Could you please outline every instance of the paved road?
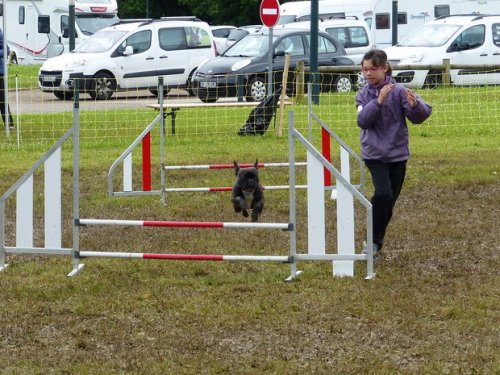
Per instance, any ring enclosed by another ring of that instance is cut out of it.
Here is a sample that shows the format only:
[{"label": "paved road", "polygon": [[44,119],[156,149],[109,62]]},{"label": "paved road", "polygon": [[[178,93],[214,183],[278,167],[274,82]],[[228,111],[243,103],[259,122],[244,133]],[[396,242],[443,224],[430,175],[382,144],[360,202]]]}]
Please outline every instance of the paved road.
[{"label": "paved road", "polygon": [[[49,113],[71,111],[73,107],[73,101],[65,101],[58,99],[51,93],[44,93],[37,89],[31,90],[22,90],[16,93],[11,91],[9,94],[9,102],[12,113]],[[114,93],[111,99],[104,101],[96,101],[90,98],[89,94],[81,94],[80,99],[80,110],[87,110],[119,109],[126,108],[145,108],[147,104],[152,104],[157,103],[157,98],[147,90],[142,91],[124,92]],[[171,90],[165,100],[183,102],[201,102],[198,98],[188,96],[187,92],[180,90]]]}]

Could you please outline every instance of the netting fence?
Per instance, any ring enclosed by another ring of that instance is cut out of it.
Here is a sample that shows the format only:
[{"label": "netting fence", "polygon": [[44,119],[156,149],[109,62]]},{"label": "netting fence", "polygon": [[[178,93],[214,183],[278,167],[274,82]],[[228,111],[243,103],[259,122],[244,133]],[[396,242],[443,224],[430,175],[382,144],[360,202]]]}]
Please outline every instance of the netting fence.
[{"label": "netting fence", "polygon": [[[423,135],[427,133],[444,135],[440,139],[441,147],[446,148],[447,137],[471,135],[498,136],[500,125],[500,85],[468,86],[443,86],[431,89],[415,89],[417,93],[433,106],[433,114],[423,127],[412,127],[412,133]],[[0,148],[28,148],[41,143],[52,142],[57,139],[70,127],[73,120],[73,100],[60,100],[52,93],[43,92],[37,87],[29,87],[28,82],[33,81],[33,77],[17,77],[16,86],[10,87],[9,102],[15,125],[12,129],[3,128],[0,137]],[[86,93],[80,93],[80,120],[81,137],[82,141],[113,142],[126,138],[134,139],[154,118],[159,112],[150,106],[159,102],[154,90],[128,90],[123,92],[115,92],[109,100],[94,100]],[[252,109],[251,105],[239,107],[225,106],[214,108],[205,106],[203,102],[183,89],[171,88],[165,96],[165,104],[171,108],[178,103],[200,103],[197,107],[180,109],[175,115],[176,137],[234,136],[246,120]],[[346,134],[353,136],[360,132],[356,124],[355,90],[348,92],[336,92],[331,83],[322,81],[318,105],[314,105],[314,111],[342,136]],[[289,96],[290,103],[285,110],[295,110],[297,128],[301,130],[307,129],[307,99]],[[276,136],[275,127],[281,116],[279,112],[265,136]],[[234,103],[238,97],[218,98],[217,103]],[[172,116],[166,116],[166,131],[171,131]]]}]

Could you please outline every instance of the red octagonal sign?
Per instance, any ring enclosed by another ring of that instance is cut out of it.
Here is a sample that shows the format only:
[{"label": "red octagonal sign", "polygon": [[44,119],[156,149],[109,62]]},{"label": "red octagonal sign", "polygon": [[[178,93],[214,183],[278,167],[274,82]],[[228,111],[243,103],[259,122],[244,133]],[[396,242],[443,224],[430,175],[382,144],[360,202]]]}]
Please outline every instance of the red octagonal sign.
[{"label": "red octagonal sign", "polygon": [[278,0],[262,0],[260,7],[260,18],[263,24],[268,27],[274,27],[277,23],[280,17],[280,6]]}]

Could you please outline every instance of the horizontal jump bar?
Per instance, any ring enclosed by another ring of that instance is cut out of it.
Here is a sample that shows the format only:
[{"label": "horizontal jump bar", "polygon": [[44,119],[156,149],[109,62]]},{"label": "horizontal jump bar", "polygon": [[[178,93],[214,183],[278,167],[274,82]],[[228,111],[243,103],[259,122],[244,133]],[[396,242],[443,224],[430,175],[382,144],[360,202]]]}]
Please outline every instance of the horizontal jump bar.
[{"label": "horizontal jump bar", "polygon": [[[234,164],[214,164],[210,165],[187,165],[181,166],[183,165],[173,166],[164,166],[164,170],[177,170],[200,169],[229,169],[234,168]],[[282,162],[284,163],[258,163],[258,168],[271,167],[284,167],[289,166],[289,163]],[[254,164],[248,163],[244,164],[239,164],[239,167],[244,168],[254,167]],[[303,166],[307,165],[307,162],[296,162],[294,166]]]},{"label": "horizontal jump bar", "polygon": [[79,219],[77,225],[83,226],[84,225],[104,225],[127,226],[158,227],[167,227],[202,228],[238,228],[273,229],[292,230],[292,223],[263,223],[241,222],[198,222],[176,221],[152,221],[130,220],[98,219]]},{"label": "horizontal jump bar", "polygon": [[152,253],[139,253],[117,252],[82,251],[78,252],[81,258],[96,257],[122,258],[168,260],[202,261],[246,261],[277,262],[288,263],[291,259],[287,256],[262,256],[240,255],[214,255],[192,254],[174,254]]},{"label": "horizontal jump bar", "polygon": [[[218,192],[231,191],[233,187],[201,187],[197,188],[166,188],[164,192]],[[276,185],[274,186],[264,186],[263,189],[266,190],[284,190],[289,189],[289,185]],[[308,185],[296,185],[295,188],[298,189],[306,189]]]}]

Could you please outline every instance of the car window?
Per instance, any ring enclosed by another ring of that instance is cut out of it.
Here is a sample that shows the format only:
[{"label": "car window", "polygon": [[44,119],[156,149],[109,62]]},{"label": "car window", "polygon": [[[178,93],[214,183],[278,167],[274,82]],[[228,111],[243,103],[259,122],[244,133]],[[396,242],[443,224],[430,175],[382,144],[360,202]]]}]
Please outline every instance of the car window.
[{"label": "car window", "polygon": [[495,46],[500,47],[500,23],[496,23],[492,24],[492,39]]},{"label": "car window", "polygon": [[147,51],[151,46],[151,40],[152,34],[151,30],[144,30],[136,33],[127,38],[120,46],[120,51],[124,51],[127,46],[131,46],[133,50],[133,54],[141,53]]},{"label": "car window", "polygon": [[219,38],[226,38],[228,37],[231,30],[231,28],[220,28],[222,29],[218,29],[212,30],[213,36]]},{"label": "car window", "polygon": [[179,27],[177,28],[163,28],[158,30],[159,44],[161,49],[168,51],[182,50],[187,49],[187,44],[185,32],[183,27]]},{"label": "car window", "polygon": [[199,27],[196,26],[184,27],[185,30],[187,43],[188,48],[211,48],[211,39],[207,31]]},{"label": "car window", "polygon": [[292,56],[305,55],[305,51],[302,36],[300,35],[294,35],[289,37],[285,37],[275,48],[275,52],[280,51],[284,51]]},{"label": "car window", "polygon": [[347,31],[345,28],[341,27],[333,27],[331,28],[327,28],[325,31],[329,34],[335,38],[345,47],[347,47],[348,41]]},{"label": "car window", "polygon": [[[334,53],[338,51],[337,47],[331,40],[319,35],[318,38],[318,53]],[[310,35],[306,35],[309,44],[310,46]]]},{"label": "car window", "polygon": [[453,41],[452,45],[460,50],[465,46],[469,47],[466,49],[473,49],[479,47],[484,44],[485,36],[485,25],[476,25],[465,30]]},{"label": "car window", "polygon": [[75,52],[84,53],[92,53],[103,52],[107,51],[113,47],[127,32],[122,30],[100,30],[82,43],[75,49]]},{"label": "car window", "polygon": [[337,48],[335,44],[331,41],[323,36],[319,36],[318,39],[318,53],[333,53],[337,52]]},{"label": "car window", "polygon": [[368,46],[369,44],[368,36],[365,28],[361,27],[349,27],[348,30],[350,37],[350,41],[348,45],[346,47],[350,48]]}]

